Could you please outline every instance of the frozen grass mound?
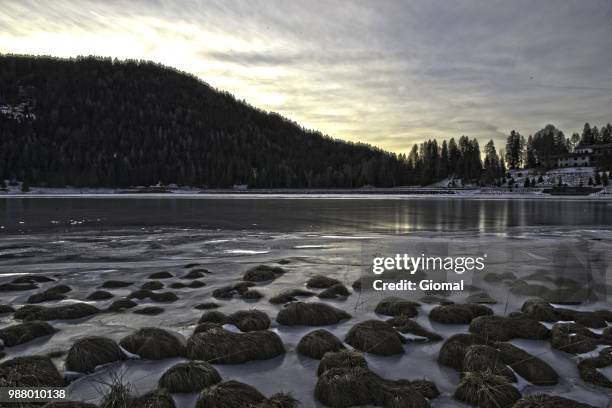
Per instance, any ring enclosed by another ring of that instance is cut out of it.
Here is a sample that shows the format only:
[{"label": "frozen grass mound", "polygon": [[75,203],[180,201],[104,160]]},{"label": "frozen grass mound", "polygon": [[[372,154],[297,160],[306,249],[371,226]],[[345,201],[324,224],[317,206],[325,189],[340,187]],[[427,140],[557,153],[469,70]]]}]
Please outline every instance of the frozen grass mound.
[{"label": "frozen grass mound", "polygon": [[588,358],[578,363],[578,370],[581,378],[585,381],[601,387],[612,388],[612,380],[598,370],[612,365],[612,347],[607,347],[601,351],[597,357]]},{"label": "frozen grass mound", "polygon": [[74,303],[61,306],[51,307],[36,306],[32,305],[25,306],[17,310],[14,315],[15,319],[27,321],[38,320],[44,321],[57,320],[67,320],[83,318],[99,313],[101,310],[90,304],[79,302],[81,303]]},{"label": "frozen grass mound", "polygon": [[197,279],[201,278],[205,276],[204,270],[200,269],[195,269],[190,271],[186,274],[181,277],[181,279],[185,279],[190,280]]},{"label": "frozen grass mound", "polygon": [[278,393],[271,396],[265,400],[255,405],[254,404],[254,408],[296,408],[300,405],[298,401],[290,394],[284,393]]},{"label": "frozen grass mound", "polygon": [[607,318],[612,320],[612,317],[598,311],[592,312],[577,311],[565,308],[558,308],[543,300],[537,299],[531,299],[524,302],[520,310],[524,316],[535,320],[554,323],[561,321],[573,321],[584,326],[592,328],[603,328],[607,327]]},{"label": "frozen grass mound", "polygon": [[253,407],[257,404],[261,403],[265,401],[265,396],[254,387],[234,380],[231,380],[214,385],[203,390],[199,395],[195,408],[224,408]]},{"label": "frozen grass mound", "polygon": [[166,390],[162,389],[156,389],[139,396],[133,396],[130,386],[115,382],[104,396],[100,404],[100,408],[175,408],[174,400]]},{"label": "frozen grass mound", "polygon": [[361,353],[344,349],[337,352],[328,352],[324,354],[318,366],[317,375],[319,376],[326,371],[333,368],[358,368],[356,367],[368,368],[367,362]]},{"label": "frozen grass mound", "polygon": [[555,323],[551,330],[551,346],[556,349],[572,354],[579,354],[586,353],[595,349],[599,342],[601,335],[595,333],[586,328],[581,325],[574,323]]},{"label": "frozen grass mound", "polygon": [[110,339],[103,337],[92,336],[83,338],[75,341],[68,351],[65,364],[67,370],[82,373],[92,373],[98,366],[125,359],[125,355],[116,342]]},{"label": "frozen grass mound", "polygon": [[467,347],[464,358],[462,370],[468,372],[478,372],[491,371],[492,374],[504,377],[509,382],[516,382],[517,378],[509,367],[501,361],[498,351],[492,347],[487,345],[472,345]]},{"label": "frozen grass mound", "polygon": [[140,289],[131,293],[127,298],[135,298],[140,300],[148,298],[154,302],[169,303],[176,302],[179,298],[175,293],[171,292],[160,292],[160,293],[147,290]]},{"label": "frozen grass mound", "polygon": [[115,301],[108,307],[108,311],[113,312],[118,312],[122,311],[126,309],[130,309],[137,306],[137,303],[129,299],[125,298],[123,299],[119,299]]},{"label": "frozen grass mound", "polygon": [[515,403],[511,408],[596,408],[593,406],[562,397],[553,395],[539,394],[524,396]]},{"label": "frozen grass mound", "polygon": [[167,271],[160,271],[162,272],[157,272],[150,275],[149,275],[148,279],[152,279],[156,280],[161,279],[167,279],[175,277],[169,272]]},{"label": "frozen grass mound", "polygon": [[196,309],[201,310],[206,310],[215,309],[220,307],[220,305],[214,302],[206,302],[204,303],[199,304],[193,307]]},{"label": "frozen grass mound", "polygon": [[450,304],[448,305],[441,305],[437,306],[430,311],[429,319],[435,322],[445,324],[468,324],[475,318],[479,316],[484,316],[493,315],[493,311],[486,306],[478,304]]},{"label": "frozen grass mound", "polygon": [[47,277],[43,275],[34,275],[30,274],[28,275],[24,275],[17,277],[16,278],[12,280],[12,283],[18,284],[35,283],[43,283],[56,281],[54,279]]},{"label": "frozen grass mound", "polygon": [[515,387],[508,383],[508,380],[502,376],[496,375],[490,371],[485,371],[481,372],[468,372],[464,374],[454,394],[454,398],[465,403],[483,408],[500,408],[511,407],[515,402],[521,398],[521,394]]},{"label": "frozen grass mound", "polygon": [[135,332],[123,338],[119,343],[120,346],[131,353],[138,355],[141,359],[157,360],[175,357],[181,357],[185,355],[185,347],[179,338],[175,335],[166,330],[150,327],[148,328],[142,328]]},{"label": "frozen grass mound", "polygon": [[43,356],[24,356],[15,358],[0,363],[0,387],[64,387],[66,382],[50,359]]},{"label": "frozen grass mound", "polygon": [[255,282],[267,282],[272,281],[286,273],[286,270],[280,267],[276,267],[264,265],[260,265],[249,269],[244,273],[243,278],[244,281]]},{"label": "frozen grass mound", "polygon": [[139,308],[132,311],[132,313],[141,315],[154,316],[164,313],[165,310],[163,308],[154,306],[149,306],[147,307]]},{"label": "frozen grass mound", "polygon": [[37,285],[33,283],[3,283],[5,284],[0,284],[0,292],[26,291],[31,290],[38,289]]},{"label": "frozen grass mound", "polygon": [[114,295],[107,291],[100,290],[92,292],[90,295],[87,296],[87,300],[92,300],[96,301],[101,300],[106,300],[110,299],[114,297]]},{"label": "frozen grass mound", "polygon": [[531,383],[537,385],[548,386],[557,384],[559,380],[557,372],[549,365],[538,357],[532,355],[518,347],[510,343],[497,343],[493,346],[498,350],[501,360],[522,377]]},{"label": "frozen grass mound", "polygon": [[403,343],[405,343],[404,339],[392,326],[385,322],[377,320],[368,320],[356,324],[350,329],[345,338],[346,343],[363,352],[386,356],[404,353]]},{"label": "frozen grass mound", "polygon": [[33,304],[52,301],[56,301],[66,299],[66,296],[64,295],[65,291],[62,291],[63,287],[53,287],[55,288],[50,288],[42,292],[31,295],[26,301],[26,303]]},{"label": "frozen grass mound", "polygon": [[287,305],[279,311],[276,319],[279,324],[290,326],[300,325],[309,326],[319,326],[337,324],[343,320],[350,319],[351,315],[342,310],[323,303],[314,303],[294,302]]},{"label": "frozen grass mound", "polygon": [[105,282],[104,282],[101,287],[107,289],[115,289],[128,287],[134,284],[133,283],[133,282],[126,281],[110,280]]},{"label": "frozen grass mound", "polygon": [[322,299],[346,299],[350,295],[350,291],[342,284],[335,284],[319,293],[318,297]]},{"label": "frozen grass mound", "polygon": [[401,380],[393,381],[384,379],[364,367],[355,367],[353,368],[331,368],[320,375],[315,388],[315,397],[326,406],[339,408],[369,405],[391,407],[428,408],[430,405],[427,398],[435,398],[439,393],[435,385],[426,386],[421,380],[418,385],[408,380]]},{"label": "frozen grass mound", "polygon": [[212,296],[217,299],[226,300],[232,299],[235,296],[242,296],[248,291],[250,287],[255,286],[255,283],[251,282],[240,282],[235,284],[225,286],[218,288],[213,291]]},{"label": "frozen grass mound", "polygon": [[29,342],[37,338],[52,335],[55,331],[51,325],[45,322],[39,321],[31,321],[20,324],[13,325],[2,329],[0,329],[0,339],[6,348]]},{"label": "frozen grass mound", "polygon": [[185,363],[180,363],[173,366],[164,373],[159,380],[159,387],[167,390],[171,393],[189,393],[198,392],[207,387],[221,382],[221,377],[216,369],[210,364],[204,361],[200,361],[196,360]]},{"label": "frozen grass mound", "polygon": [[214,323],[223,324],[227,321],[227,317],[223,312],[212,310],[214,311],[209,311],[204,313],[200,318],[198,322],[199,323]]},{"label": "frozen grass mound", "polygon": [[270,326],[270,320],[267,314],[263,311],[252,309],[253,310],[242,311],[238,311],[228,316],[225,322],[236,326],[243,332],[248,332],[264,330],[268,329]]},{"label": "frozen grass mound", "polygon": [[315,275],[308,280],[306,284],[307,288],[320,289],[326,289],[330,287],[341,283],[339,280],[322,275]]},{"label": "frozen grass mound", "polygon": [[220,327],[209,326],[204,330],[194,334],[190,338],[187,343],[187,356],[192,359],[197,360],[203,360],[215,364],[241,364],[249,361],[270,359],[285,353],[285,348],[280,338],[276,333],[269,331],[259,331],[244,333],[237,333],[228,331]]},{"label": "frozen grass mound", "polygon": [[419,303],[411,301],[397,297],[387,297],[379,302],[376,307],[375,310],[376,313],[387,316],[396,316],[403,315],[409,317],[414,317],[418,315],[418,308],[420,307]]},{"label": "frozen grass mound", "polygon": [[159,281],[155,280],[153,281],[149,281],[144,283],[139,287],[143,290],[153,291],[156,290],[160,290],[164,288],[164,284]]},{"label": "frozen grass mound", "polygon": [[281,292],[269,299],[269,302],[273,304],[283,304],[298,301],[298,297],[310,297],[316,295],[312,292],[301,289],[292,289],[286,290]]},{"label": "frozen grass mound", "polygon": [[488,341],[506,341],[517,338],[537,340],[546,340],[549,336],[549,330],[543,325],[537,321],[520,317],[512,317],[494,316],[481,316],[474,319],[470,324],[469,331],[482,337]]},{"label": "frozen grass mound", "polygon": [[394,317],[386,321],[389,324],[397,330],[405,334],[411,334],[415,336],[423,337],[425,339],[432,341],[437,341],[442,340],[442,336],[436,333],[430,331],[421,326],[420,324],[404,315],[399,315],[401,316]]},{"label": "frozen grass mound", "polygon": [[297,346],[298,353],[314,359],[321,359],[327,352],[336,352],[345,349],[345,347],[341,341],[329,331],[323,329],[319,329],[309,333],[302,337]]},{"label": "frozen grass mound", "polygon": [[456,334],[452,336],[445,341],[440,349],[438,357],[438,362],[443,365],[453,368],[458,371],[463,371],[463,364],[466,352],[468,347],[474,345],[480,345],[485,344],[484,340],[478,336],[470,334],[460,333],[462,334]]}]

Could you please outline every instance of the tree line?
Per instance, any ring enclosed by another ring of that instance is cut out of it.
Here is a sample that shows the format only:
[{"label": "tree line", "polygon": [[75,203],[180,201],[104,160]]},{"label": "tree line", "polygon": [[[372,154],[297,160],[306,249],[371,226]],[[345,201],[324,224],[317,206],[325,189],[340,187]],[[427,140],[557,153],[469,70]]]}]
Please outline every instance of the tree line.
[{"label": "tree line", "polygon": [[[151,62],[89,57],[70,59],[8,55],[0,56],[0,179],[19,180],[36,186],[119,187],[175,183],[181,185],[213,188],[244,184],[251,187],[290,188],[426,185],[449,178],[452,186],[460,183],[501,184],[508,168],[546,167],[550,158],[581,146],[612,143],[612,125],[599,127],[586,124],[581,135],[575,134],[568,138],[552,124],[526,138],[513,129],[508,136],[504,150],[498,152],[492,139],[481,149],[477,140],[466,136],[441,141],[429,140],[413,146],[408,154],[397,155],[365,144],[344,142],[304,128],[276,113],[265,112],[238,100],[229,93],[216,90],[194,76]],[[608,169],[612,168],[612,158],[606,158],[600,165]]]},{"label": "tree line", "polygon": [[409,167],[396,155],[365,144],[344,142],[304,128],[276,113],[268,113],[253,107],[227,93],[216,90],[195,77],[151,62],[125,61],[91,57],[71,59],[6,55],[0,57],[0,135],[0,179],[24,180],[30,185],[53,186],[123,187],[164,183],[213,188],[244,184],[254,187],[306,188],[313,187],[359,187],[366,185],[386,187],[408,184]]}]

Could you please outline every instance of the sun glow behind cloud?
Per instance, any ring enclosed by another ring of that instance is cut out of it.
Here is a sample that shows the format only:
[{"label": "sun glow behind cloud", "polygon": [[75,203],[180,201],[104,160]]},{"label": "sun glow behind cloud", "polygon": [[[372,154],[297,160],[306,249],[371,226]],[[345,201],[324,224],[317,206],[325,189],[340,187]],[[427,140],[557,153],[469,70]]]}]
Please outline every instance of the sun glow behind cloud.
[{"label": "sun glow behind cloud", "polygon": [[157,0],[153,1],[10,1],[3,1],[0,17],[0,52],[62,56],[94,55],[152,60],[195,74],[217,88],[228,91],[260,108],[276,111],[304,125],[344,139],[367,142],[392,150],[406,152],[412,143],[433,137],[457,137],[463,134],[500,142],[512,128],[529,135],[551,121],[569,133],[578,130],[585,120],[599,125],[612,120],[612,111],[609,39],[612,35],[612,3],[595,0],[588,2],[541,2],[465,1],[449,6],[447,2],[314,2]]}]

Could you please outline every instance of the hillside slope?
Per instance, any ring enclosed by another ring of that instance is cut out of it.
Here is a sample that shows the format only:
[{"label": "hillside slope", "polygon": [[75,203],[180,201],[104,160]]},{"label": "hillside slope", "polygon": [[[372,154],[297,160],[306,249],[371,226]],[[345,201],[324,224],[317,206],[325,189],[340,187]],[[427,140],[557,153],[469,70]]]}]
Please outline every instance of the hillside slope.
[{"label": "hillside slope", "polygon": [[0,57],[0,178],[25,180],[34,185],[63,186],[118,187],[155,184],[159,182],[208,187],[226,187],[235,184],[248,184],[255,187],[358,187],[367,184],[386,187],[404,184],[407,178],[407,166],[394,155],[365,145],[342,142],[302,128],[277,114],[264,112],[237,100],[230,94],[218,91],[192,76],[154,63],[93,58],[63,59],[9,55]]}]

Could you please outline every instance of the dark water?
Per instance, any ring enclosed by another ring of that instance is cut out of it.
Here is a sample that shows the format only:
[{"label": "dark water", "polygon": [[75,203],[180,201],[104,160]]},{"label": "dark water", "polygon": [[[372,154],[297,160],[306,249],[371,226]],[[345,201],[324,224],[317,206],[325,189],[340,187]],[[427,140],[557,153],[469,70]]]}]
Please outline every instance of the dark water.
[{"label": "dark water", "polygon": [[523,227],[553,227],[608,228],[612,226],[612,204],[605,201],[541,199],[410,198],[406,199],[288,198],[217,198],[205,197],[187,198],[183,197],[139,198],[118,197],[114,198],[0,198],[0,232],[36,232],[82,228],[144,227],[161,226],[233,230],[250,229],[280,231],[373,231],[399,233],[414,231],[461,231],[502,232]]}]

